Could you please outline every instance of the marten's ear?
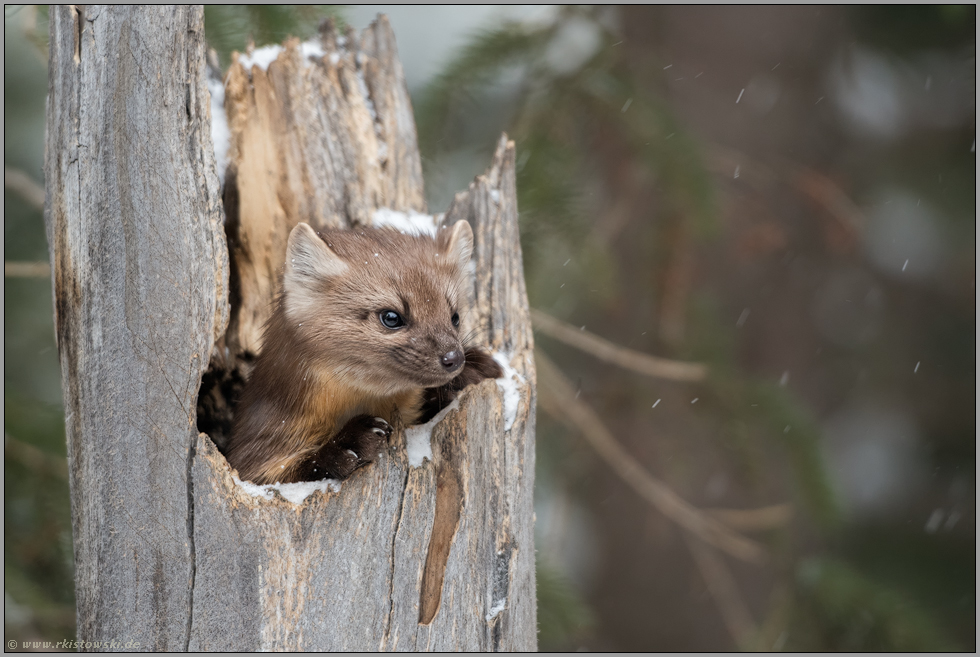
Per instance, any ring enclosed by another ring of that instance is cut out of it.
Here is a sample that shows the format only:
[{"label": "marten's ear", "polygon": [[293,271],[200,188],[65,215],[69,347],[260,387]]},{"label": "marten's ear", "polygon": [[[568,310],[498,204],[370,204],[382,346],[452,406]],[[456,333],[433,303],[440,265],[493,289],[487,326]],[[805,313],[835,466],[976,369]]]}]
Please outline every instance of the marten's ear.
[{"label": "marten's ear", "polygon": [[342,275],[347,269],[347,264],[305,223],[298,223],[288,237],[284,281],[287,295],[297,288],[308,289],[318,281]]},{"label": "marten's ear", "polygon": [[473,233],[468,221],[460,220],[450,228],[440,232],[438,243],[440,250],[445,252],[450,258],[455,260],[463,271],[467,271],[469,262],[473,253]]}]

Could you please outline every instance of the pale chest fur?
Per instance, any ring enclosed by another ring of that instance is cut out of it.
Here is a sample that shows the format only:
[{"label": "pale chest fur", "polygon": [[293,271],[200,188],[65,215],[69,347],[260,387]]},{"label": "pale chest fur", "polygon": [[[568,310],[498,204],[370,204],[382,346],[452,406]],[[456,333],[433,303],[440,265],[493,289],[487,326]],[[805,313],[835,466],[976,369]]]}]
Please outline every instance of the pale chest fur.
[{"label": "pale chest fur", "polygon": [[392,424],[396,423],[396,418],[406,425],[414,423],[419,417],[423,390],[419,388],[388,395],[371,393],[340,382],[335,375],[321,373],[315,380],[306,397],[304,412],[299,419],[304,425],[296,428],[316,442],[325,435],[335,435],[351,418],[364,414],[382,418]]}]

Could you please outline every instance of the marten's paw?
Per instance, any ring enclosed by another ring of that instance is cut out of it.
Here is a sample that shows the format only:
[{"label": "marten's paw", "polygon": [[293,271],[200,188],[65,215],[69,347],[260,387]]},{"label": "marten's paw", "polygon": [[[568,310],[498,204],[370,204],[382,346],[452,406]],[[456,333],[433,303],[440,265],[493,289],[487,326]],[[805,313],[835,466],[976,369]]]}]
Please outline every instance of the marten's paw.
[{"label": "marten's paw", "polygon": [[357,467],[373,461],[383,452],[392,433],[392,426],[382,418],[365,415],[360,415],[351,419],[341,430],[332,442],[340,448],[352,452],[356,455],[358,463]]},{"label": "marten's paw", "polygon": [[341,480],[347,479],[355,470],[377,459],[383,451],[392,432],[392,426],[383,419],[367,415],[360,415],[351,419],[332,440],[325,445],[311,458],[304,474],[311,479],[324,477]]},{"label": "marten's paw", "polygon": [[503,370],[490,354],[481,350],[469,347],[465,352],[465,365],[459,374],[451,382],[436,388],[429,388],[424,391],[423,402],[419,422],[424,423],[433,417],[455,399],[460,391],[466,387],[480,382],[488,378],[495,379],[503,376]]}]

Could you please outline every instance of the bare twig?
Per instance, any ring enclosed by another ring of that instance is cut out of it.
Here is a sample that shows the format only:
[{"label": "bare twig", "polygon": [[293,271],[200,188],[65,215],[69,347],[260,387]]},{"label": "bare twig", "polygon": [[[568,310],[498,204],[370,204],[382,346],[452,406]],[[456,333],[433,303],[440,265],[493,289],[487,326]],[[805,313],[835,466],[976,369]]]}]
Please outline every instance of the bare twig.
[{"label": "bare twig", "polygon": [[729,634],[739,648],[746,649],[752,639],[756,635],[757,629],[749,611],[739,592],[737,585],[729,569],[722,559],[714,551],[704,544],[686,534],[685,539],[710,593],[720,612]]},{"label": "bare twig", "polygon": [[46,66],[49,58],[48,51],[47,26],[45,26],[39,31],[33,24],[30,28],[25,30],[25,35],[34,47],[34,54],[42,64]]},{"label": "bare twig", "polygon": [[767,530],[786,525],[792,517],[792,507],[788,502],[755,509],[702,509],[702,511],[714,517],[734,529],[745,531]]},{"label": "bare twig", "polygon": [[557,367],[538,349],[535,354],[539,386],[539,401],[541,408],[571,429],[581,431],[584,437],[620,478],[636,492],[670,519],[700,539],[744,561],[759,563],[765,559],[763,548],[758,543],[742,536],[715,519],[701,512],[680,497],[664,483],[651,475],[616,441],[593,410],[586,404],[576,399],[574,390]]},{"label": "bare twig", "polygon": [[583,330],[578,329],[546,314],[539,310],[532,308],[531,313],[534,328],[547,335],[564,343],[577,348],[605,361],[649,376],[680,381],[701,381],[707,376],[707,367],[699,363],[690,363],[660,358],[619,346],[605,339]]},{"label": "bare twig", "polygon": [[11,277],[38,278],[46,278],[50,277],[50,267],[49,263],[41,261],[35,262],[10,262],[4,261],[4,277]]},{"label": "bare twig", "polygon": [[24,200],[39,211],[43,211],[45,195],[44,188],[32,178],[21,170],[6,166],[4,168],[5,188],[17,193]]},{"label": "bare twig", "polygon": [[23,5],[20,9],[10,14],[5,14],[5,18],[11,18],[15,12],[21,23],[21,28],[26,39],[33,47],[33,52],[40,62],[46,67],[48,63],[47,40],[47,25],[42,28],[43,32],[38,30],[37,19],[38,10],[36,5]]}]

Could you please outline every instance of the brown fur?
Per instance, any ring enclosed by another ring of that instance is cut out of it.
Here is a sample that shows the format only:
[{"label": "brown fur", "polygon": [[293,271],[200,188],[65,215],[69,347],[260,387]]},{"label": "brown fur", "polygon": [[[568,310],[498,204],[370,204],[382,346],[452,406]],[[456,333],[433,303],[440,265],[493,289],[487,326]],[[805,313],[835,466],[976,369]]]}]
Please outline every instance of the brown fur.
[{"label": "brown fur", "polygon": [[[261,484],[348,476],[353,469],[371,461],[385,441],[396,416],[408,425],[451,401],[466,384],[501,372],[485,353],[469,349],[462,369],[449,372],[439,360],[444,354],[465,349],[451,318],[460,308],[462,286],[468,284],[466,266],[472,251],[472,232],[464,221],[441,231],[438,237],[406,235],[392,229],[359,229],[352,231],[324,231],[317,236],[306,224],[299,224],[290,235],[282,292],[265,330],[264,346],[239,405],[225,456],[242,479]],[[378,314],[389,309],[400,313],[406,325],[394,331],[382,325]]]}]

